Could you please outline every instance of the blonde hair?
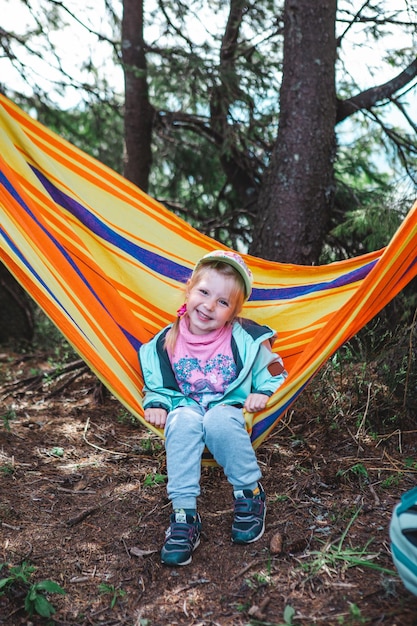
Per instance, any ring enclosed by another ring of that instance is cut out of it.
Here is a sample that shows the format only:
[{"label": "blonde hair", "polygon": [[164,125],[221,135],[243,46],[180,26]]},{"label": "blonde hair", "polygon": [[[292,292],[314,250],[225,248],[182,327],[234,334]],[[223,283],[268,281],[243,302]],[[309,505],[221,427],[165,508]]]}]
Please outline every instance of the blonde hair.
[{"label": "blonde hair", "polygon": [[[205,273],[209,270],[213,270],[226,277],[233,278],[234,286],[231,293],[231,297],[234,304],[230,323],[234,322],[241,310],[245,299],[245,284],[239,272],[230,265],[219,260],[211,261],[199,263],[187,283],[187,292],[194,287]],[[179,332],[180,317],[177,317],[166,336],[164,346],[172,354],[175,347]]]}]

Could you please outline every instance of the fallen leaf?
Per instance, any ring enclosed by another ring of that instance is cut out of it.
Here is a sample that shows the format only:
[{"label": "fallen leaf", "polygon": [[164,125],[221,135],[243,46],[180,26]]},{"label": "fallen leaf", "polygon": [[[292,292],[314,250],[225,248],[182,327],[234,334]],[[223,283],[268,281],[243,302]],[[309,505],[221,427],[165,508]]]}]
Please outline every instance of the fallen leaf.
[{"label": "fallen leaf", "polygon": [[129,551],[131,555],[139,557],[142,557],[150,555],[158,551],[156,550],[143,550],[139,548],[135,547],[131,547]]}]

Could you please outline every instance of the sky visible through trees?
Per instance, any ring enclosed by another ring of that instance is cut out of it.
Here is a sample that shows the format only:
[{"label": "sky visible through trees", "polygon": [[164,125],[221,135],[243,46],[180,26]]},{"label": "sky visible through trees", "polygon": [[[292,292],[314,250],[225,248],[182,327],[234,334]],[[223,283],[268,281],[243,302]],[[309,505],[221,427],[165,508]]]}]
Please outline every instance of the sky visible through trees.
[{"label": "sky visible through trees", "polygon": [[[66,26],[45,32],[42,7],[55,7],[46,0],[32,0],[28,3],[14,2],[14,12],[9,11],[9,0],[0,0],[3,18],[3,30],[24,37],[29,31],[38,30],[41,34],[28,38],[28,45],[35,54],[24,53],[23,46],[19,48],[25,67],[20,66],[19,59],[12,62],[6,57],[0,58],[0,75],[8,93],[14,89],[30,96],[30,83],[47,92],[50,100],[63,110],[84,105],[85,87],[95,89],[101,78],[107,82],[101,87],[118,98],[123,103],[124,78],[121,65],[114,62],[115,45],[120,43],[120,33],[111,25],[105,10],[105,3],[91,0],[73,0],[60,6],[59,15],[65,19]],[[344,85],[349,83],[351,89],[358,91],[386,82],[398,74],[402,68],[387,59],[391,50],[414,48],[413,36],[400,29],[395,30],[388,25],[379,28],[384,35],[377,40],[369,35],[369,24],[360,22],[350,25],[352,15],[364,5],[363,0],[348,1],[340,0],[338,6],[337,36],[343,36],[343,45],[338,49],[339,59],[336,74],[338,92],[345,98]],[[206,42],[209,48],[207,55],[213,57],[214,66],[218,57],[219,37],[223,31],[229,4],[224,2],[223,12],[214,12],[211,3],[206,3],[205,11],[192,9],[199,3],[191,2],[189,6],[190,12],[181,28],[198,45]],[[163,21],[155,0],[145,0],[145,15],[148,25],[145,30],[145,40],[150,46],[164,44]],[[349,146],[362,131],[354,115],[337,125],[338,144]],[[388,0],[377,5],[400,22],[410,20],[406,1]],[[412,135],[416,133],[398,110],[387,102],[383,119],[391,125],[399,125]],[[417,109],[417,90],[415,79],[401,97],[402,102],[408,102],[411,108]],[[389,171],[390,165],[381,151],[375,155],[380,167]],[[122,18],[122,0],[110,3],[118,19]],[[276,83],[271,86],[271,99],[277,99],[280,80],[278,76]],[[254,33],[253,38],[260,38],[264,34]],[[66,6],[68,11],[61,9]]]},{"label": "sky visible through trees", "polygon": [[[59,80],[59,65],[57,59],[68,76],[74,76],[81,82],[87,79],[87,71],[81,69],[91,58],[99,73],[103,72],[112,88],[119,93],[123,93],[123,71],[111,59],[112,46],[106,41],[97,41],[98,32],[111,40],[116,40],[104,11],[104,5],[99,9],[96,1],[73,0],[68,4],[71,14],[66,14],[67,26],[55,32],[49,31],[48,36],[56,49],[57,60],[41,46],[41,36],[30,46],[38,51],[39,58],[30,57],[29,66],[41,85],[53,91],[53,80]],[[400,41],[398,34],[390,34],[387,26],[385,36],[377,42],[364,34],[364,24],[357,24],[349,29],[345,36],[345,42],[340,60],[359,90],[390,79],[399,69],[391,66],[383,59],[388,49],[413,47],[412,37],[402,33]],[[196,43],[208,42],[215,46],[210,30],[214,33],[218,24],[221,31],[225,22],[227,6],[224,13],[215,13],[207,6],[207,14],[190,15],[187,21],[188,31]],[[13,12],[9,10],[9,0],[0,0],[3,30],[22,35],[35,26],[36,14],[29,11],[27,6],[15,1]],[[13,69],[9,59],[2,57],[0,61],[0,70],[4,85],[8,88],[25,89],[19,73],[18,65]],[[160,24],[148,18],[155,9],[155,0],[147,0],[144,5],[149,24],[144,35],[149,44],[156,44],[161,36]],[[53,95],[57,105],[66,108],[77,105],[81,99],[75,87],[70,97],[63,98],[59,90]],[[401,13],[406,7],[406,2],[389,0],[384,3],[389,11],[399,10],[398,19],[402,18]],[[338,1],[339,16],[343,18],[343,7],[349,5],[350,10],[359,9],[363,2],[356,0],[352,2]],[[347,27],[346,21],[337,24],[337,36],[342,35]],[[32,0],[31,5],[38,8],[45,4],[45,0]],[[121,20],[122,1],[113,4]],[[416,88],[408,96],[417,104]],[[391,111],[392,116],[400,121],[400,116]]]}]

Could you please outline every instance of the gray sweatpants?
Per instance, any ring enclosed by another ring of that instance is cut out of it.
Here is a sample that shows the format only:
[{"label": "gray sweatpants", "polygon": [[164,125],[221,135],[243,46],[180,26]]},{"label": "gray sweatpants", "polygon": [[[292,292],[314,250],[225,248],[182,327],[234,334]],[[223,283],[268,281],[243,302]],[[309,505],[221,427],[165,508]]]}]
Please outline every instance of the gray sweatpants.
[{"label": "gray sweatpants", "polygon": [[200,494],[201,461],[203,452],[206,445],[218,464],[223,468],[225,475],[235,490],[248,489],[254,490],[261,476],[261,472],[246,428],[242,409],[225,405],[219,405],[206,411],[201,407],[179,407],[168,414],[165,429],[165,440],[168,480],[167,488],[168,496],[172,503],[173,508],[197,509],[197,498]]}]

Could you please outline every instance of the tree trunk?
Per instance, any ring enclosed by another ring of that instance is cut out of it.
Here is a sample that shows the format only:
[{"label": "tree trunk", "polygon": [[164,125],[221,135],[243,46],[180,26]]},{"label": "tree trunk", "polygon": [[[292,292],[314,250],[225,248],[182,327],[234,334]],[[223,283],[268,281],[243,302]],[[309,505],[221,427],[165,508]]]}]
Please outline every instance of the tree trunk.
[{"label": "tree trunk", "polygon": [[283,262],[302,264],[314,264],[318,261],[334,196],[333,165],[335,154],[335,127],[336,113],[335,68],[336,44],[334,29],[336,10],[336,0],[286,0],[284,10],[284,42],[283,79],[280,94],[280,115],[277,139],[257,202],[258,228],[254,233],[254,239],[250,252],[255,255]]},{"label": "tree trunk", "polygon": [[125,136],[124,176],[145,191],[147,191],[152,158],[151,148],[153,111],[149,101],[147,78],[147,66],[144,46],[143,29],[143,0],[123,0],[122,39],[122,58],[124,67],[125,87],[125,110],[124,114]]},{"label": "tree trunk", "polygon": [[247,6],[246,0],[230,0],[229,13],[224,34],[222,40],[220,52],[220,61],[218,70],[220,79],[217,85],[213,86],[210,99],[210,125],[216,136],[223,139],[218,141],[220,162],[228,181],[233,187],[242,205],[246,205],[252,202],[255,185],[252,174],[253,166],[248,162],[247,157],[236,145],[235,130],[230,122],[230,110],[232,105],[238,101],[241,96],[241,90],[238,73],[236,69],[236,59],[239,53],[239,36]]}]

